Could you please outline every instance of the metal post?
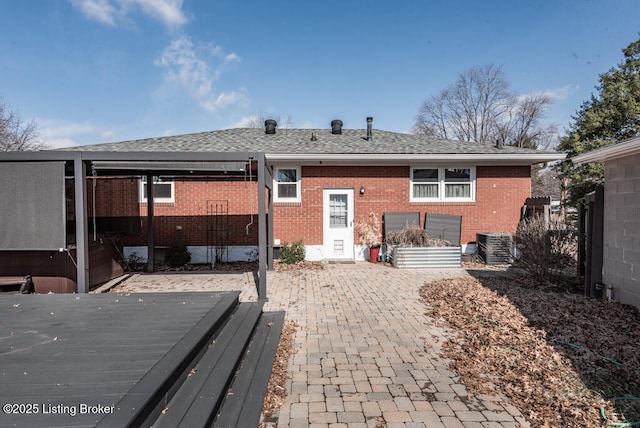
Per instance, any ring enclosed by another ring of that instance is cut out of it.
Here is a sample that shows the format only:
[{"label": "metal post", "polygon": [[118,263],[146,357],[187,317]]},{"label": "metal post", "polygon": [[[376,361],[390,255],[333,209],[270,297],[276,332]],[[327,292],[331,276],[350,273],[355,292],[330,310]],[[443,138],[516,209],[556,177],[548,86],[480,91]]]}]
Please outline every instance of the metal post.
[{"label": "metal post", "polygon": [[274,268],[273,263],[274,258],[273,251],[273,193],[271,187],[267,187],[268,205],[268,235],[267,239],[268,253],[268,268],[271,272]]},{"label": "metal post", "polygon": [[78,293],[84,293],[88,292],[89,284],[89,267],[87,217],[86,184],[86,169],[80,153],[76,153],[73,160],[74,164],[74,182],[75,204],[75,219],[76,249],[77,289]]},{"label": "metal post", "polygon": [[258,206],[259,210],[258,217],[258,228],[259,250],[258,260],[259,266],[258,300],[267,301],[267,281],[266,277],[267,261],[267,218],[265,210],[265,190],[266,186],[265,177],[265,158],[264,153],[257,153],[258,160],[257,168],[258,176]]},{"label": "metal post", "polygon": [[153,179],[154,177],[152,173],[147,173],[146,178],[147,184],[146,188],[147,208],[147,267],[146,272],[154,272],[155,251],[154,250],[155,246],[154,241],[154,184]]},{"label": "metal post", "polygon": [[591,248],[591,264],[587,267],[590,271],[589,297],[597,297],[596,283],[601,283],[603,278],[602,270],[603,266],[603,247],[604,205],[604,190],[603,186],[598,186],[595,191],[592,205],[593,209],[589,213],[592,220],[591,233],[589,236]]},{"label": "metal post", "polygon": [[267,238],[268,260],[268,270],[272,271],[274,269],[273,262],[274,259],[273,254],[273,176],[272,172],[271,167],[265,165],[265,182],[267,193],[267,202],[268,212],[267,221],[268,219],[267,228]]},{"label": "metal post", "polygon": [[578,209],[578,254],[577,273],[578,277],[585,277],[586,255],[586,233],[587,229],[586,225],[587,217],[587,205],[584,199],[580,203]]}]

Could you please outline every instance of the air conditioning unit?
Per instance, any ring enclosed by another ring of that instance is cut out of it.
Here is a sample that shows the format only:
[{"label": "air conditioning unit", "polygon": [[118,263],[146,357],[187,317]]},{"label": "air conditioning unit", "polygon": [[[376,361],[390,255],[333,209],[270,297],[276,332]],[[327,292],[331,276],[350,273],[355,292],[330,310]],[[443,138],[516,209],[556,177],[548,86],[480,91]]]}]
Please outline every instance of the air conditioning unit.
[{"label": "air conditioning unit", "polygon": [[512,236],[504,233],[477,233],[478,254],[485,263],[491,265],[509,264],[512,260]]}]

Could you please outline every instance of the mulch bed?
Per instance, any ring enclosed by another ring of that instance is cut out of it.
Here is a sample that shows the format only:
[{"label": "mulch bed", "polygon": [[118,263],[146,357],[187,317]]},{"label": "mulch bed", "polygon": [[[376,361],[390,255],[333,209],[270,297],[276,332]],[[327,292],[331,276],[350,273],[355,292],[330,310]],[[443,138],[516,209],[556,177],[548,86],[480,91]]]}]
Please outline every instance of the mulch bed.
[{"label": "mulch bed", "polygon": [[[171,268],[164,263],[159,263],[155,264],[154,268],[156,272],[188,272],[201,271],[222,272],[258,272],[258,261],[244,262],[222,262],[216,263],[212,270],[211,264],[206,264],[194,265],[190,264],[178,267]],[[317,270],[321,270],[325,268],[324,262],[304,261],[293,264],[287,264],[283,263],[279,260],[274,260],[274,271],[294,271]]]},{"label": "mulch bed", "polygon": [[295,333],[299,327],[298,324],[291,320],[286,320],[283,327],[277,349],[267,390],[267,394],[264,401],[262,413],[262,421],[261,426],[265,427],[269,424],[277,423],[277,419],[274,417],[283,404],[286,397],[286,381],[288,376],[287,371],[289,358],[295,351],[293,346]]},{"label": "mulch bed", "polygon": [[640,397],[640,311],[634,307],[584,297],[575,293],[575,281],[550,283],[523,276],[509,277],[492,275],[478,278],[466,277],[429,283],[421,288],[421,296],[428,309],[426,314],[456,334],[443,345],[444,356],[452,360],[452,367],[470,391],[486,394],[500,393],[511,400],[533,427],[600,427],[608,425],[603,416],[610,422],[640,421],[640,401],[628,397]]}]

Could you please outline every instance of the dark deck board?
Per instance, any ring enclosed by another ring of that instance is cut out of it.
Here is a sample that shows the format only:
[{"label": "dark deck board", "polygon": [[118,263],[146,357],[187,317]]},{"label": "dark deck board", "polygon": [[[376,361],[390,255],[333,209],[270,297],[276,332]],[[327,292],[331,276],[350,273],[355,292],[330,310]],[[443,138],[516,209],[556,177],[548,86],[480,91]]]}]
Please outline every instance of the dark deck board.
[{"label": "dark deck board", "polygon": [[284,323],[285,312],[267,312],[261,318],[255,333],[231,387],[233,394],[227,395],[213,426],[217,428],[249,427],[258,426],[262,408],[267,389],[278,344]]},{"label": "dark deck board", "polygon": [[91,295],[26,295],[12,294],[0,296],[0,398],[4,403],[35,404],[40,413],[15,415],[0,413],[0,426],[58,427],[95,426],[106,414],[44,414],[47,405],[64,405],[77,410],[80,404],[115,406],[139,395],[138,403],[156,386],[149,379],[161,377],[172,370],[166,360],[167,356],[175,362],[181,353],[188,352],[188,341],[194,341],[212,320],[202,323],[224,299],[226,305],[237,301],[239,292],[225,293],[151,293],[124,295],[111,294]]},{"label": "dark deck board", "polygon": [[197,427],[210,426],[215,414],[215,410],[223,400],[225,391],[232,378],[234,372],[249,341],[262,310],[262,303],[247,304],[243,303],[239,308],[220,335],[216,338],[215,345],[208,349],[196,366],[196,372],[187,379],[168,404],[166,414],[161,415],[153,425],[157,427]]},{"label": "dark deck board", "polygon": [[[155,420],[175,391],[188,375],[192,367],[192,362],[203,352],[213,333],[219,329],[228,318],[235,306],[219,304],[213,309],[184,336],[116,405],[116,412],[107,416],[101,420],[99,426],[109,427],[113,426],[126,427],[141,426]],[[237,303],[238,299],[238,293],[233,300]]]}]

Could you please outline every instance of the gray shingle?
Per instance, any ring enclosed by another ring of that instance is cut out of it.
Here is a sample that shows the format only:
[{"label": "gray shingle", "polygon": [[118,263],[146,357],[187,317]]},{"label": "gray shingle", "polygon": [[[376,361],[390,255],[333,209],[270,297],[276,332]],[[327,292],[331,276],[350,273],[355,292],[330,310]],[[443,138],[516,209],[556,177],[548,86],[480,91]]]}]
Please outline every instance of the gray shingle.
[{"label": "gray shingle", "polygon": [[[391,154],[534,154],[541,151],[506,146],[500,149],[493,145],[434,139],[425,136],[377,130],[373,130],[373,141],[366,141],[366,129],[344,129],[340,135],[332,134],[330,129],[278,129],[275,135],[266,135],[263,129],[247,128],[238,128],[197,133],[74,147],[66,149],[77,151],[145,151],[168,152],[176,151],[203,152],[263,152],[269,154],[374,154],[378,155]],[[317,141],[311,141],[312,134],[316,135]]]}]

